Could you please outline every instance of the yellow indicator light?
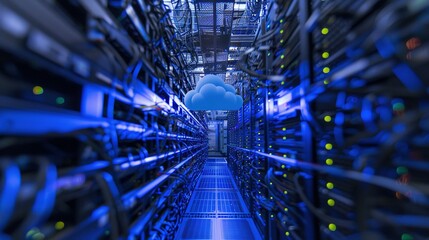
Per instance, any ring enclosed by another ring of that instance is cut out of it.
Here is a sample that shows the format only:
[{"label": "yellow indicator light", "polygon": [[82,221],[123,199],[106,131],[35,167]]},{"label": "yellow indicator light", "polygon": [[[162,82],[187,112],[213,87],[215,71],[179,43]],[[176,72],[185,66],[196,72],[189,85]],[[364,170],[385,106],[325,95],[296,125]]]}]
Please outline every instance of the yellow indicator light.
[{"label": "yellow indicator light", "polygon": [[282,53],[281,58],[282,59],[284,59],[284,55]]},{"label": "yellow indicator light", "polygon": [[288,210],[288,208],[284,208],[284,211],[287,212]]},{"label": "yellow indicator light", "polygon": [[284,194],[288,194],[288,193],[285,189]]},{"label": "yellow indicator light", "polygon": [[326,150],[331,150],[333,148],[332,144],[328,143],[325,145]]},{"label": "yellow indicator light", "polygon": [[283,69],[285,67],[282,63],[281,68]]},{"label": "yellow indicator light", "polygon": [[282,156],[285,158],[288,156],[285,154]]},{"label": "yellow indicator light", "polygon": [[326,59],[329,58],[330,54],[327,52],[323,52],[322,54],[322,58]]},{"label": "yellow indicator light", "polygon": [[324,36],[325,35],[329,33],[329,29],[325,27],[326,28],[322,28],[321,32]]},{"label": "yellow indicator light", "polygon": [[55,223],[55,229],[58,230],[62,230],[65,226],[64,222],[60,221],[59,221]]},{"label": "yellow indicator light", "polygon": [[335,200],[333,199],[328,199],[327,204],[332,207],[335,205]]},{"label": "yellow indicator light", "polygon": [[324,117],[324,121],[327,122],[331,122],[332,121],[332,117],[328,115]]},{"label": "yellow indicator light", "polygon": [[280,29],[280,34],[283,34],[284,32],[283,28],[281,31]]},{"label": "yellow indicator light", "polygon": [[327,159],[326,159],[325,163],[330,166],[333,164],[333,159],[329,158]]},{"label": "yellow indicator light", "polygon": [[44,89],[40,86],[34,86],[32,92],[33,90],[33,94],[38,95],[40,95],[44,93]]},{"label": "yellow indicator light", "polygon": [[284,131],[286,131],[286,128],[284,127],[281,129]]},{"label": "yellow indicator light", "polygon": [[333,189],[334,188],[334,184],[332,182],[328,182],[327,184],[326,182],[326,187],[329,189]]},{"label": "yellow indicator light", "polygon": [[285,165],[281,165],[281,168],[284,169],[285,167]]},{"label": "yellow indicator light", "polygon": [[331,231],[335,231],[336,229],[336,225],[332,223],[331,222],[328,226],[329,230]]},{"label": "yellow indicator light", "polygon": [[325,67],[324,69],[323,67],[323,73],[327,74],[328,73],[330,72],[330,68],[329,67]]},{"label": "yellow indicator light", "polygon": [[287,178],[287,174],[285,174],[287,173],[283,174],[283,178]]},{"label": "yellow indicator light", "polygon": [[326,85],[329,84],[329,80],[324,80],[324,84]]},{"label": "yellow indicator light", "polygon": [[288,236],[291,234],[289,232],[285,232],[285,235]]}]

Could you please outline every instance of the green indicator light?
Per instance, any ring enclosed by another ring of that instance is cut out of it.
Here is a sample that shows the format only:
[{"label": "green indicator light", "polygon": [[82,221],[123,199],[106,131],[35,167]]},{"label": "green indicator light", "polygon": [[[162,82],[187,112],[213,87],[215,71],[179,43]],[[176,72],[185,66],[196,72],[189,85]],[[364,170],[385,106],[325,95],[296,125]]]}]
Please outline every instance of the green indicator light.
[{"label": "green indicator light", "polygon": [[333,146],[331,143],[327,143],[325,146],[325,149],[328,150],[332,150]]},{"label": "green indicator light", "polygon": [[288,208],[284,208],[284,211],[287,212],[288,210]]},{"label": "green indicator light", "polygon": [[284,59],[285,56],[282,54],[281,57],[281,59]]},{"label": "green indicator light", "polygon": [[270,199],[272,200],[273,198],[271,195]]},{"label": "green indicator light", "polygon": [[323,67],[323,73],[327,74],[328,73],[330,72],[330,68],[329,67],[325,67],[324,69]]},{"label": "green indicator light", "polygon": [[32,239],[37,240],[41,240],[45,239],[45,235],[43,233],[39,232],[35,233],[32,237]]},{"label": "green indicator light", "polygon": [[271,185],[274,183],[270,182],[270,186]]},{"label": "green indicator light", "polygon": [[281,85],[284,85],[286,83],[283,81],[282,80]]},{"label": "green indicator light", "polygon": [[286,128],[284,127],[281,129],[284,131],[286,131]]},{"label": "green indicator light", "polygon": [[397,167],[396,171],[398,175],[403,175],[408,173],[408,169],[406,167],[400,166],[401,167]]},{"label": "green indicator light", "polygon": [[271,215],[271,218],[274,218],[274,215]]},{"label": "green indicator light", "polygon": [[329,29],[325,27],[326,28],[322,28],[321,32],[324,36],[325,35],[329,33]]},{"label": "green indicator light", "polygon": [[328,199],[327,204],[332,207],[335,205],[335,200],[331,199]]},{"label": "green indicator light", "polygon": [[57,97],[56,99],[56,103],[60,105],[65,103],[65,99],[62,97]]},{"label": "green indicator light", "polygon": [[281,68],[283,69],[285,67],[282,63]]},{"label": "green indicator light", "polygon": [[60,221],[59,221],[55,223],[55,229],[58,230],[62,230],[65,226],[64,222]]},{"label": "green indicator light", "polygon": [[280,43],[283,43],[285,41],[282,39],[281,38]]},{"label": "green indicator light", "polygon": [[283,28],[281,31],[280,29],[280,34],[283,34],[284,32]]},{"label": "green indicator light", "polygon": [[329,58],[330,54],[327,52],[323,52],[322,54],[322,58],[326,59]]},{"label": "green indicator light", "polygon": [[328,115],[324,117],[324,121],[327,122],[331,122],[332,121],[332,117]]},{"label": "green indicator light", "polygon": [[332,223],[331,222],[328,226],[329,230],[332,231],[336,231],[336,225]]},{"label": "green indicator light", "polygon": [[282,19],[281,18],[280,23],[283,23],[285,21]]},{"label": "green indicator light", "polygon": [[405,105],[403,103],[399,102],[394,104],[393,105],[393,110],[396,111],[403,111],[405,109]]},{"label": "green indicator light", "polygon": [[329,80],[324,80],[324,84],[326,85],[329,84]]},{"label": "green indicator light", "polygon": [[332,182],[328,182],[326,185],[327,188],[329,189],[333,189],[334,188],[334,184]]},{"label": "green indicator light", "polygon": [[284,135],[283,140],[286,140],[288,138],[285,136]]},{"label": "green indicator light", "polygon": [[281,168],[284,169],[285,167],[285,165],[281,165]]},{"label": "green indicator light", "polygon": [[285,232],[285,235],[288,236],[291,234],[289,232]]},{"label": "green indicator light", "polygon": [[26,237],[28,238],[32,236],[40,231],[38,228],[33,228],[27,232]]},{"label": "green indicator light", "polygon": [[327,158],[325,162],[327,166],[328,164],[329,166],[333,165],[333,159],[329,158],[328,159]]},{"label": "green indicator light", "polygon": [[283,157],[286,158],[288,156],[285,154],[283,154]]},{"label": "green indicator light", "polygon": [[288,194],[288,193],[285,189],[284,194]]},{"label": "green indicator light", "polygon": [[38,95],[40,95],[44,93],[44,89],[40,86],[34,86],[32,92],[33,90],[33,94]]},{"label": "green indicator light", "polygon": [[283,174],[283,178],[287,178],[287,174],[285,174],[287,173]]},{"label": "green indicator light", "polygon": [[401,235],[401,240],[413,240],[414,239],[412,235],[405,233]]}]

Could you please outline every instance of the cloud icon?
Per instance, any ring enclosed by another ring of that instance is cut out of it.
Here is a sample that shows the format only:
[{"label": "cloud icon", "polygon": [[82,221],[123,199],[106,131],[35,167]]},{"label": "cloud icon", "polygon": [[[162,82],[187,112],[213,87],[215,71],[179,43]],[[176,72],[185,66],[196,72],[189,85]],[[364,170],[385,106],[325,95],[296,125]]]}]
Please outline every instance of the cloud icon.
[{"label": "cloud icon", "polygon": [[197,83],[196,89],[188,92],[185,96],[185,105],[191,110],[236,110],[240,109],[243,103],[243,100],[241,96],[235,94],[235,88],[229,84],[225,84],[221,78],[217,76],[213,75],[207,75]]}]

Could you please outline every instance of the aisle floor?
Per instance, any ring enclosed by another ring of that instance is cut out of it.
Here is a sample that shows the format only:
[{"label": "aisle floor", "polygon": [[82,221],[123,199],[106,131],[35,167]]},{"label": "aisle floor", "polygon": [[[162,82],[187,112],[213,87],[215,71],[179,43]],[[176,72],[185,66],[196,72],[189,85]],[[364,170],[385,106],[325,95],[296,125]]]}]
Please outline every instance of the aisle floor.
[{"label": "aisle floor", "polygon": [[183,220],[175,239],[186,240],[191,239],[240,240],[261,240],[260,236],[248,211],[234,181],[224,158],[208,158],[201,176],[194,191]]}]

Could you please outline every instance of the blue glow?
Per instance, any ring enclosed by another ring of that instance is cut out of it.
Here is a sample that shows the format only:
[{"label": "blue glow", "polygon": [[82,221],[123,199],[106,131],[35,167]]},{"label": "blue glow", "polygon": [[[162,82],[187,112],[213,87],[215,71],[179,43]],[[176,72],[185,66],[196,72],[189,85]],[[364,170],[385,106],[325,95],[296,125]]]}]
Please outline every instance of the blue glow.
[{"label": "blue glow", "polygon": [[2,230],[6,225],[13,212],[16,201],[15,200],[18,194],[21,183],[21,177],[19,169],[16,165],[10,163],[3,172],[4,176],[3,184],[3,188],[0,192],[0,211],[1,215],[0,220],[0,230]]},{"label": "blue glow", "polygon": [[387,58],[391,56],[395,51],[395,46],[391,43],[392,42],[387,40],[389,39],[383,38],[376,42],[376,46],[379,52],[382,57]]},{"label": "blue glow", "polygon": [[421,80],[415,73],[407,64],[403,63],[398,65],[393,68],[393,71],[395,74],[403,84],[405,86],[409,89],[415,91],[420,91],[425,89],[425,87]]}]

